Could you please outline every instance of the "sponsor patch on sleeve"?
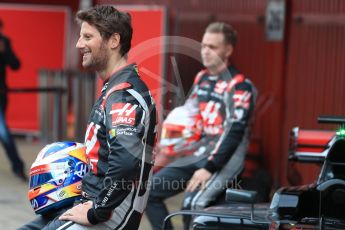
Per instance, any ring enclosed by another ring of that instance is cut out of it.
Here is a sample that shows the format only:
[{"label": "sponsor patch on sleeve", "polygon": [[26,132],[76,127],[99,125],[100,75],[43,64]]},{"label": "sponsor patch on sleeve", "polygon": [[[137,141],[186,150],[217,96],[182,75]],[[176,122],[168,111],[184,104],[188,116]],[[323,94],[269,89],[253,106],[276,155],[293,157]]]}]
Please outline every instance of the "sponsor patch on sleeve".
[{"label": "sponsor patch on sleeve", "polygon": [[133,126],[135,125],[136,109],[138,106],[139,105],[134,105],[130,103],[114,103],[112,106],[112,111],[111,109],[110,113],[112,120],[112,126],[125,125]]},{"label": "sponsor patch on sleeve", "polygon": [[109,138],[111,139],[115,137],[116,137],[116,130],[114,129],[110,129],[109,132]]},{"label": "sponsor patch on sleeve", "polygon": [[247,91],[243,91],[237,90],[234,95],[233,97],[234,101],[234,106],[237,107],[241,107],[247,109],[250,107],[251,95],[251,93]]}]

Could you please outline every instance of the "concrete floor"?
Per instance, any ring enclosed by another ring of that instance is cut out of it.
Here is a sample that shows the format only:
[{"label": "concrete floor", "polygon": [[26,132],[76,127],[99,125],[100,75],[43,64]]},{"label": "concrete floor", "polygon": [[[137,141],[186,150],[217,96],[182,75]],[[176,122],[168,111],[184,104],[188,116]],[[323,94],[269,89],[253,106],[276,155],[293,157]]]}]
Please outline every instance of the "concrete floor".
[{"label": "concrete floor", "polygon": [[[0,229],[16,229],[25,223],[36,217],[27,198],[28,184],[23,182],[14,176],[11,172],[9,164],[2,147],[0,147],[0,221],[1,225]],[[17,146],[22,157],[26,163],[27,171],[29,169],[37,154],[44,146],[41,142],[33,140],[28,140],[24,138],[17,138],[16,140]],[[168,207],[170,211],[178,211],[181,203],[181,195],[172,198],[167,201]],[[139,230],[146,230],[151,229],[145,216],[144,215]],[[180,216],[172,219],[175,229],[182,229],[181,220]]]}]

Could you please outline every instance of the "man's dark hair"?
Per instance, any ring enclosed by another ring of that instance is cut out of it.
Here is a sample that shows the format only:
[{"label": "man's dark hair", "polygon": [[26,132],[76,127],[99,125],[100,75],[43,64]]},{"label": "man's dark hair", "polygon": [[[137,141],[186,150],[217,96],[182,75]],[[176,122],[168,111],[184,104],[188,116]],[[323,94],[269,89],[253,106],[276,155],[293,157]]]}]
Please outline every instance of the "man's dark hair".
[{"label": "man's dark hair", "polygon": [[229,44],[235,47],[237,40],[237,33],[232,26],[223,22],[215,22],[210,24],[209,24],[205,31],[205,32],[214,33],[220,33],[224,34],[224,39],[226,44]]},{"label": "man's dark hair", "polygon": [[76,15],[76,19],[78,23],[86,22],[93,26],[95,26],[100,33],[103,39],[108,40],[114,33],[118,33],[120,36],[120,43],[121,47],[120,52],[123,57],[130,49],[131,45],[132,34],[133,32],[131,24],[131,18],[130,14],[126,12],[122,12],[118,10],[112,6],[100,5],[96,6],[86,10],[79,11]]}]

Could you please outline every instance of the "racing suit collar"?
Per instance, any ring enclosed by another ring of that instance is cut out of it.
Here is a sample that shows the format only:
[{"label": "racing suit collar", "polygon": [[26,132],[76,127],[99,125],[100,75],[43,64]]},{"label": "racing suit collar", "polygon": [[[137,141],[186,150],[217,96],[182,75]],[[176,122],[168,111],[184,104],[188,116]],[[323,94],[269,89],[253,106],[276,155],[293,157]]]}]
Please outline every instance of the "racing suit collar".
[{"label": "racing suit collar", "polygon": [[108,82],[114,82],[118,83],[123,82],[126,80],[126,76],[125,76],[120,73],[123,73],[125,71],[137,71],[137,64],[135,63],[131,63],[125,66],[124,66],[117,70],[113,73],[105,80],[103,85],[106,86]]},{"label": "racing suit collar", "polygon": [[208,73],[210,76],[215,78],[215,80],[224,79],[222,80],[227,79],[229,79],[229,77],[232,78],[238,74],[239,72],[234,66],[230,65],[229,66],[221,71],[217,74],[216,75],[212,75],[212,74],[208,72]]}]

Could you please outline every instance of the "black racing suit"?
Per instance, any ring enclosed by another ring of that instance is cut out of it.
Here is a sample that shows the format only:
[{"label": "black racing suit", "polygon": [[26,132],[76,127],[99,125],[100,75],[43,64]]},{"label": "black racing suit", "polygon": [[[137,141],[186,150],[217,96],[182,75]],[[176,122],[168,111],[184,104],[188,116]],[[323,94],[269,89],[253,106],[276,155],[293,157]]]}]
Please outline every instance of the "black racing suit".
[{"label": "black racing suit", "polygon": [[152,164],[152,151],[154,146],[156,135],[156,111],[153,99],[147,87],[139,77],[136,65],[131,64],[113,74],[105,84],[102,90],[102,94],[94,106],[91,113],[85,139],[86,151],[89,158],[92,170],[83,178],[82,185],[82,189],[85,194],[94,201],[94,207],[88,211],[88,220],[93,224],[103,221],[107,221],[112,215],[113,227],[130,226],[134,228],[139,226],[140,218],[146,205],[148,194],[146,187],[148,181],[149,181]]},{"label": "black racing suit", "polygon": [[[234,159],[241,142],[245,139],[247,127],[254,107],[255,99],[255,88],[249,80],[248,80],[233,67],[230,67],[216,76],[212,76],[205,70],[198,73],[195,79],[191,93],[186,102],[185,106],[189,106],[198,107],[201,115],[203,126],[203,138],[199,141],[204,144],[194,152],[193,156],[182,157],[161,170],[153,176],[153,188],[150,195],[146,213],[154,229],[159,229],[165,217],[168,213],[163,201],[167,198],[181,192],[186,188],[186,184],[196,170],[203,168],[212,173],[220,172],[230,159]],[[194,199],[201,197],[200,191],[193,193],[187,193],[183,205],[183,209],[190,209]],[[242,156],[236,159],[233,164],[243,164],[244,153],[238,153]],[[215,173],[208,182],[204,192],[213,189],[211,184]],[[184,225],[188,225],[189,221],[187,217]],[[171,227],[171,223],[167,224]]]},{"label": "black racing suit", "polygon": [[242,75],[238,71],[235,67],[230,67],[218,76],[212,76],[205,70],[199,72],[195,79],[192,92],[186,103],[197,103],[202,118],[204,137],[210,140],[207,146],[196,151],[195,155],[199,155],[204,153],[208,154],[208,159],[203,167],[212,173],[221,169],[230,158],[235,151],[242,139],[248,124],[255,102],[255,89],[251,82]]}]

